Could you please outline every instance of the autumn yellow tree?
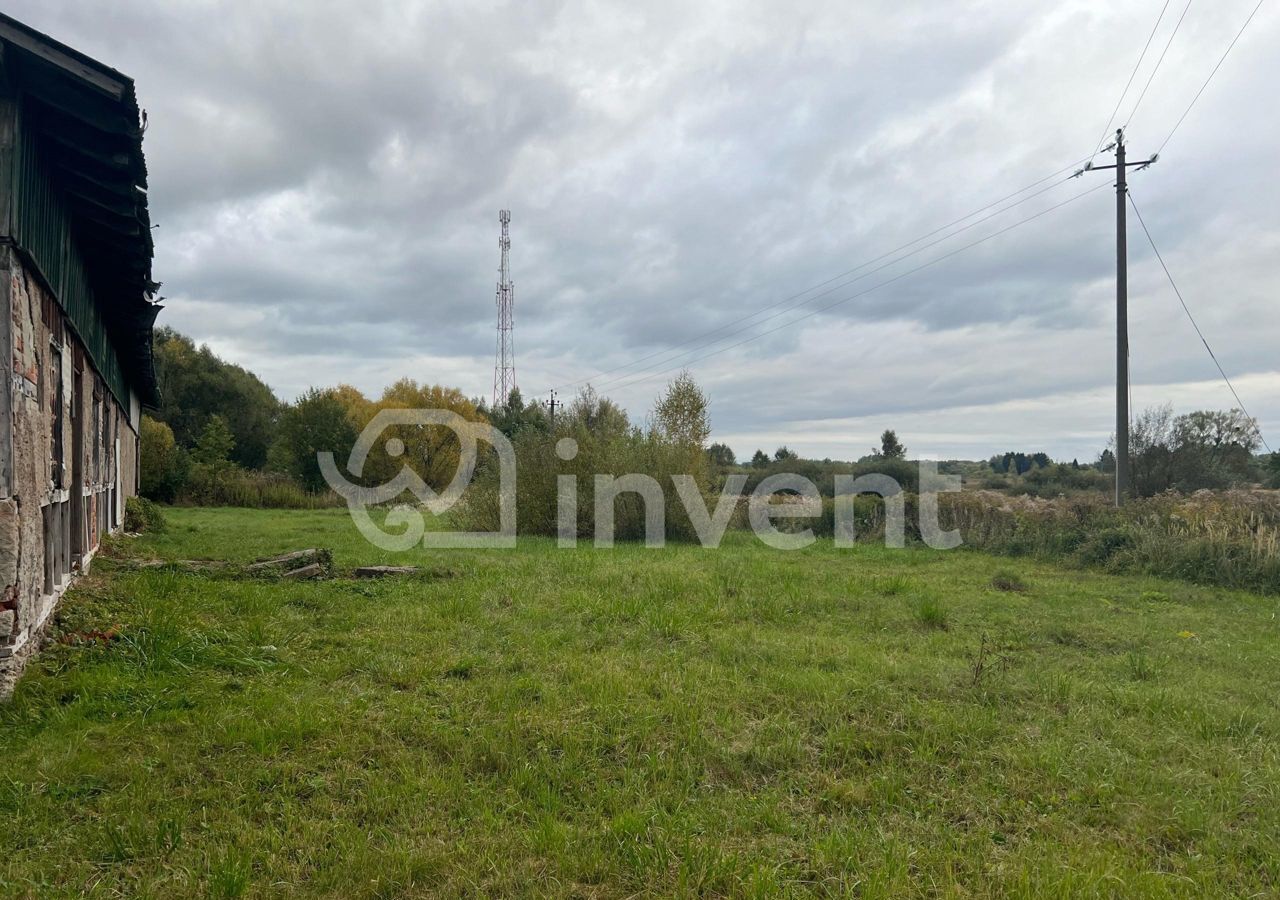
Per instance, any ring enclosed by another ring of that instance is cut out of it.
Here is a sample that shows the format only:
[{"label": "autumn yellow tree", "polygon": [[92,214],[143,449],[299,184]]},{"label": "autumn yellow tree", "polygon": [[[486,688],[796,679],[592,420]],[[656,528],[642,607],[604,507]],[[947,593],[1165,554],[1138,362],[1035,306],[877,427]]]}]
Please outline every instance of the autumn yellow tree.
[{"label": "autumn yellow tree", "polygon": [[331,389],[332,397],[345,409],[349,421],[358,433],[363,430],[377,410],[376,404],[370,400],[357,388],[351,385],[343,383],[338,385]]},{"label": "autumn yellow tree", "polygon": [[[440,426],[394,425],[381,435],[370,454],[366,467],[368,484],[389,481],[405,464],[420,475],[428,485],[437,490],[444,488],[453,478],[458,469],[460,446],[457,436],[450,428]],[[468,421],[479,422],[487,421],[472,401],[456,388],[419,383],[409,378],[402,378],[386,388],[378,401],[368,404],[368,418],[382,410],[403,409],[450,410]],[[366,410],[358,401],[359,392],[351,387],[350,408],[354,414],[363,416]]]}]

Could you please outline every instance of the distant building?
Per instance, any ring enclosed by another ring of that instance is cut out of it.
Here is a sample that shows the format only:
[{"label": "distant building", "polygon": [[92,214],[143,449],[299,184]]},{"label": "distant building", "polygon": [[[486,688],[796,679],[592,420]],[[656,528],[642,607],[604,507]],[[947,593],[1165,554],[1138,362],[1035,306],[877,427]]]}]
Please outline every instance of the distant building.
[{"label": "distant building", "polygon": [[153,244],[148,212],[141,122],[132,79],[0,13],[0,304],[0,358],[12,360],[0,397],[0,675],[0,695],[33,650],[56,603],[74,575],[86,571],[103,535],[121,525],[125,498],[137,492],[138,438],[142,407],[158,402],[151,352],[152,326],[159,308],[151,299],[158,286],[151,279]]}]

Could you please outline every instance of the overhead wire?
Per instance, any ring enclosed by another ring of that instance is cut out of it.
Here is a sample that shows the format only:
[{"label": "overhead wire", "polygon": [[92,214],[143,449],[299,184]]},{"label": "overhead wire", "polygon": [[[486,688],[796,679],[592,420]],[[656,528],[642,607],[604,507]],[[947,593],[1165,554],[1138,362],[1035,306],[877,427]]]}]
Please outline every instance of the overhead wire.
[{"label": "overhead wire", "polygon": [[765,331],[663,370],[628,380],[619,385],[620,389],[674,372],[782,330],[877,290],[946,260],[1039,218],[1104,188],[1112,186],[1104,181],[1094,187],[1074,195],[1047,208],[972,242],[950,251],[863,290],[820,307]]},{"label": "overhead wire", "polygon": [[[976,241],[913,268],[872,287],[826,305],[764,331],[700,356],[692,356],[701,350],[790,312],[793,312],[819,298],[908,258],[1046,192],[1062,182],[1059,182],[895,259],[890,260],[856,278],[801,300],[813,292],[830,285],[966,221],[1083,163],[1090,162],[1099,151],[1139,70],[1167,10],[1170,0],[1165,1],[1104,130],[1097,147],[1090,156],[1064,167],[942,226],[815,285],[713,329],[698,334],[675,345],[654,352],[598,373],[590,377],[562,384],[557,389],[587,384],[602,376],[630,369],[639,364],[658,357],[666,357],[652,365],[604,382],[600,385],[617,385],[624,388],[680,369],[769,335],[929,267],[1085,196],[1097,188],[1086,191]],[[1265,0],[1259,0],[1245,21],[1154,155],[1158,156],[1179,128],[1237,43]],[[1127,127],[1137,112],[1157,74],[1194,0],[1187,1],[1123,126]],[[673,367],[649,374],[642,374],[681,357],[693,357]],[[739,325],[743,326],[715,340],[705,340]],[[672,353],[691,344],[705,342],[684,353]],[[792,305],[755,322],[750,321],[792,303]],[[1228,379],[1228,385],[1239,402],[1237,394]],[[1183,306],[1189,318],[1191,317],[1184,301]],[[1226,381],[1226,376],[1220,365],[1218,367]],[[1201,334],[1202,341],[1210,349]],[[1166,274],[1173,281],[1166,268]]]},{"label": "overhead wire", "polygon": [[[596,383],[595,387],[600,388],[629,379],[632,375],[651,370],[673,359],[692,354],[782,316],[798,310],[815,300],[828,295],[923,252],[1049,191],[1073,179],[1068,177],[1003,208],[999,209],[956,230],[895,258],[886,261],[860,274],[755,322],[744,324],[721,337],[704,343],[690,350],[673,353],[680,345],[655,355],[667,355],[667,359],[658,361],[634,372]],[[732,322],[718,330],[723,331],[737,323]]]},{"label": "overhead wire", "polygon": [[1184,121],[1243,34],[1245,30],[1256,15],[1265,0],[1258,0],[1247,18],[1192,99],[1157,150],[1156,156],[1162,151]]},{"label": "overhead wire", "polygon": [[[1163,270],[1189,321],[1239,406],[1240,410],[1256,424],[1257,420],[1252,417],[1199,326],[1189,308],[1150,232],[1130,191],[1128,198],[1152,249]],[[1259,438],[1269,453],[1273,452],[1259,428]]]},{"label": "overhead wire", "polygon": [[1165,0],[1153,27],[1122,91],[1096,145],[1090,160],[1100,152],[1110,133],[1111,126],[1138,72],[1171,0]]},{"label": "overhead wire", "polygon": [[1183,22],[1193,0],[1187,0],[1182,12],[1171,33],[1144,86],[1126,120],[1124,127],[1127,128],[1139,108],[1163,62],[1167,53]]},{"label": "overhead wire", "polygon": [[[821,282],[766,306],[750,314],[731,320],[720,326],[698,334],[676,344],[642,356],[612,368],[602,370],[588,377],[555,385],[555,391],[590,383],[603,376],[615,373],[698,342],[804,297],[814,291],[823,288],[911,247],[1038,186],[1089,161],[1092,156],[1082,158],[964,215]],[[1013,208],[1071,179],[1064,179],[999,211],[995,215]],[[947,237],[954,236],[992,217],[986,217],[957,230]],[[822,293],[794,305],[798,307],[822,295]],[[898,258],[905,259],[919,251]],[[770,316],[760,322],[766,321],[777,316]],[[708,341],[708,346],[719,341]],[[845,285],[836,285],[835,290]],[[933,242],[921,250],[937,243]]]}]

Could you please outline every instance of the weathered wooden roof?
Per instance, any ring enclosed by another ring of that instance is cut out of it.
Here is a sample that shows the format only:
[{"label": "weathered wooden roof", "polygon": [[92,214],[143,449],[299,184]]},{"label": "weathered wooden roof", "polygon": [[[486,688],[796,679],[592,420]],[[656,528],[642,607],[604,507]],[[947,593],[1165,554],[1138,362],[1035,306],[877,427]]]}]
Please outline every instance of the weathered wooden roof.
[{"label": "weathered wooden roof", "polygon": [[138,105],[133,81],[129,77],[7,16],[0,14],[0,51],[10,84],[22,97],[22,128],[34,141],[41,164],[65,208],[74,245],[83,262],[94,304],[99,310],[128,381],[145,403],[155,404],[158,399],[151,352],[151,329],[159,308],[151,299],[159,286],[152,278],[153,240],[146,193],[147,175],[142,143],[145,121]]}]

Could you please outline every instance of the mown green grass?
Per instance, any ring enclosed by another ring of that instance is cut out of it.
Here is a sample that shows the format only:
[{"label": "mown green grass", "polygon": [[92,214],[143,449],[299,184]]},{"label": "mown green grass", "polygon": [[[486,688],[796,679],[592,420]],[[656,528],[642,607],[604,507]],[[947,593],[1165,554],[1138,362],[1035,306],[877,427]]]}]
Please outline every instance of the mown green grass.
[{"label": "mown green grass", "polygon": [[[371,562],[421,563],[424,576],[398,581],[285,583],[122,567],[102,559],[65,602],[62,631],[122,626],[122,638],[107,645],[55,646],[36,663],[0,716],[0,887],[7,896],[258,897],[805,895],[858,896],[1262,896],[1280,892],[1280,627],[1276,599],[1149,579],[1111,577],[968,553],[817,546],[801,552],[776,552],[737,534],[719,552],[688,547],[556,550],[550,541],[523,541],[516,551],[423,551],[394,557],[367,546],[341,511],[171,510],[169,532],[121,543],[121,553],[146,557],[247,559],[301,547],[329,546],[339,567]],[[1026,590],[998,590],[996,574]]]}]

